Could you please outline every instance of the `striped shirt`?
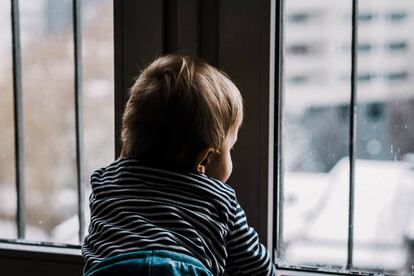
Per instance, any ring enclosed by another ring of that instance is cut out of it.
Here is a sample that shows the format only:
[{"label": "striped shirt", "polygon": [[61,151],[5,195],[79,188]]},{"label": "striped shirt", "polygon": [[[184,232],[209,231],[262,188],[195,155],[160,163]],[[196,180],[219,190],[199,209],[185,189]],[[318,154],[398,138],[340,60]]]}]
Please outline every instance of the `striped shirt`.
[{"label": "striped shirt", "polygon": [[244,211],[237,202],[235,192],[229,185],[201,174],[189,173],[180,173],[143,166],[139,161],[132,159],[119,159],[107,167],[95,171],[91,178],[92,191],[90,198],[91,220],[87,235],[82,246],[82,254],[86,260],[85,272],[95,264],[109,257],[128,252],[144,250],[168,250],[192,256],[198,259],[215,275],[221,275],[225,271],[230,275],[275,275],[275,269],[265,248],[259,241],[256,231],[248,225]]}]

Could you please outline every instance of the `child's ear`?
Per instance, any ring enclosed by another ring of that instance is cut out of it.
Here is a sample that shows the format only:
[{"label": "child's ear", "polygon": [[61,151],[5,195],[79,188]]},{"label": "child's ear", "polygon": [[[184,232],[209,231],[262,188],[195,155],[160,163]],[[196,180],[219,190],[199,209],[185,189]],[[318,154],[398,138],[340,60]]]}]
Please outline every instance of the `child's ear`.
[{"label": "child's ear", "polygon": [[210,160],[210,157],[214,151],[214,149],[210,147],[211,148],[206,148],[201,151],[197,154],[195,162],[194,171],[200,173],[205,174],[207,166]]}]

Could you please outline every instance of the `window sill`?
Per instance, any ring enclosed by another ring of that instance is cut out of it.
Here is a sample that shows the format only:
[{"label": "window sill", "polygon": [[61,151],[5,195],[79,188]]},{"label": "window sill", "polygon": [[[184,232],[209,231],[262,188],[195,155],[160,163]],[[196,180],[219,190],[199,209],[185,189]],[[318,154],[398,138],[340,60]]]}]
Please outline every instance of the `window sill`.
[{"label": "window sill", "polygon": [[76,248],[75,246],[68,247],[60,245],[58,246],[38,244],[25,242],[17,240],[13,240],[9,242],[0,242],[0,256],[2,251],[19,252],[29,252],[43,254],[56,254],[60,255],[80,257],[81,255],[80,251],[80,247]]},{"label": "window sill", "polygon": [[29,244],[18,241],[2,242],[0,244],[0,265],[2,268],[2,274],[14,276],[23,275],[55,275],[58,271],[60,276],[73,275],[81,275],[83,270],[84,262],[79,247],[69,248],[64,247]]},{"label": "window sill", "polygon": [[380,273],[351,270],[339,270],[324,268],[311,267],[303,266],[293,266],[277,264],[277,275],[280,276],[322,276],[322,275],[326,276],[330,275],[353,276],[357,275],[360,276],[367,276],[384,275],[382,276],[389,275],[393,275],[395,274]]}]

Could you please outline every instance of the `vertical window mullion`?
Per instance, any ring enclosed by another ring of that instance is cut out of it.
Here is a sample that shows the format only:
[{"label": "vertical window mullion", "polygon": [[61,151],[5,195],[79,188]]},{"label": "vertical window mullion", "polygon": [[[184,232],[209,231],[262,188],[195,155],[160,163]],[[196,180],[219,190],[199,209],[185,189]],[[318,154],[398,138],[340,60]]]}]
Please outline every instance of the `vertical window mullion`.
[{"label": "vertical window mullion", "polygon": [[347,269],[352,268],[353,264],[354,228],[354,200],[355,170],[355,166],[357,139],[356,131],[357,117],[357,100],[356,96],[357,82],[357,49],[358,39],[357,35],[358,25],[357,19],[358,13],[358,0],[352,0],[352,26],[351,69],[351,88],[350,111],[349,124],[350,122],[349,133],[349,164],[350,168],[349,185],[349,201],[348,224],[348,234],[347,257]]},{"label": "vertical window mullion", "polygon": [[14,127],[15,149],[15,162],[17,205],[16,217],[17,227],[17,236],[20,240],[25,238],[25,211],[24,188],[24,154],[23,123],[22,96],[21,71],[21,48],[20,43],[19,4],[19,0],[11,0],[12,49],[13,75],[13,86],[14,108]]},{"label": "vertical window mullion", "polygon": [[282,84],[283,76],[283,7],[284,0],[275,0],[275,49],[275,78],[274,76],[276,97],[275,104],[275,114],[277,117],[275,121],[275,153],[276,159],[274,163],[274,170],[276,173],[274,194],[273,198],[275,203],[273,213],[274,217],[273,222],[273,228],[276,234],[276,238],[273,241],[273,252],[276,251],[275,260],[283,259],[283,212],[284,204],[283,199],[284,195],[283,174],[284,169],[283,162],[282,122],[283,114],[283,88]]},{"label": "vertical window mullion", "polygon": [[74,51],[74,73],[75,107],[75,124],[76,146],[76,160],[77,180],[78,210],[79,232],[79,242],[81,243],[83,239],[85,223],[84,218],[84,166],[84,154],[83,133],[82,90],[82,81],[81,38],[81,4],[79,0],[73,0],[73,29]]}]

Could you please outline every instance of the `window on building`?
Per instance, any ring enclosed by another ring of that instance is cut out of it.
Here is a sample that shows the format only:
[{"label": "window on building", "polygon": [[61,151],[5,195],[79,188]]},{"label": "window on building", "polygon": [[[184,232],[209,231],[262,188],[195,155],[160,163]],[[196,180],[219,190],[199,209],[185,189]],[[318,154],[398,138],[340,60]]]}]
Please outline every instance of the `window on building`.
[{"label": "window on building", "polygon": [[298,13],[294,13],[290,15],[289,14],[288,20],[291,22],[300,23],[305,22],[309,19],[310,15],[308,13],[302,12],[296,12]]},{"label": "window on building", "polygon": [[359,43],[358,46],[358,51],[361,52],[368,52],[372,50],[373,49],[373,45],[370,43]]},{"label": "window on building", "polygon": [[[370,42],[359,42],[357,46],[357,51],[358,49],[359,54],[366,54],[370,53],[374,50],[375,50],[377,45],[374,44]],[[350,43],[347,43],[343,45],[343,49],[345,52],[345,54],[350,52],[349,51],[351,50],[351,46]]]},{"label": "window on building", "polygon": [[362,23],[369,22],[376,18],[376,14],[372,12],[359,12],[358,15],[358,19],[359,23]]},{"label": "window on building", "polygon": [[408,42],[406,41],[394,41],[386,44],[386,49],[390,51],[397,52],[406,51],[408,48]]},{"label": "window on building", "polygon": [[308,23],[313,20],[319,17],[319,12],[318,12],[311,10],[308,10],[304,11],[297,11],[290,13],[292,14],[287,15],[287,20],[292,24],[301,24]]},{"label": "window on building", "polygon": [[380,103],[372,102],[374,103],[370,103],[367,107],[367,110],[366,117],[372,121],[375,122],[380,121],[382,116],[384,113],[384,103]]},{"label": "window on building", "polygon": [[387,19],[392,22],[399,22],[403,21],[408,17],[408,13],[405,11],[391,11],[393,12],[388,12],[386,15]]},{"label": "window on building", "polygon": [[385,74],[384,76],[386,80],[394,82],[397,81],[401,81],[406,80],[409,76],[408,72],[406,71],[397,71],[393,72],[390,72]]},{"label": "window on building", "polygon": [[[113,160],[114,155],[113,42],[113,9],[111,0],[95,0],[79,1],[80,5],[76,17],[73,11],[73,1],[69,0],[58,1],[48,0],[20,0],[15,15],[19,22],[12,25],[10,13],[12,1],[0,1],[0,59],[5,62],[0,63],[0,89],[2,96],[0,103],[0,198],[0,239],[22,239],[38,243],[79,244],[79,214],[88,213],[87,207],[79,213],[78,178],[79,172],[83,176],[81,184],[85,187],[92,170],[102,166]],[[20,158],[19,185],[20,193],[16,193],[16,158]],[[20,79],[21,91],[17,93],[13,80],[13,74]],[[75,60],[78,61],[79,88],[75,84]],[[20,57],[20,66],[13,65],[12,52]],[[14,111],[14,98],[21,102],[21,108]],[[12,45],[12,34],[20,43],[20,48]],[[75,37],[80,50],[79,55],[75,57]],[[87,203],[88,190],[81,195]],[[20,154],[15,154],[16,143],[20,148]],[[74,26],[76,21],[81,28],[76,32]],[[76,124],[76,114],[80,114],[80,122]],[[79,102],[75,101],[76,90],[79,94]],[[18,126],[14,123],[20,119],[22,124]],[[17,127],[20,138],[14,134]],[[78,160],[80,165],[80,172],[77,171]]]},{"label": "window on building", "polygon": [[[414,12],[414,2],[406,0],[393,2],[393,8],[402,8],[404,12],[390,11],[386,1],[359,1],[359,12],[356,17],[356,28],[360,27],[357,39],[352,41],[352,20],[339,20],[343,18],[352,18],[352,1],[327,1],[314,1],[312,8],[324,7],[326,21],[316,27],[305,23],[300,27],[287,20],[283,22],[283,47],[289,47],[292,39],[297,37],[316,38],[326,47],[317,65],[325,75],[324,82],[315,85],[309,84],[299,87],[291,84],[293,69],[314,68],[313,61],[297,56],[294,60],[287,50],[283,60],[283,69],[285,73],[282,92],[283,102],[281,135],[283,150],[280,154],[282,165],[277,188],[283,193],[284,202],[278,204],[278,225],[282,228],[278,233],[276,250],[277,260],[280,266],[293,265],[314,270],[355,271],[390,273],[410,273],[413,257],[414,217],[412,213],[414,200],[408,195],[414,193],[414,146],[413,125],[414,95],[414,84],[409,74],[412,67],[410,61],[413,54],[406,41],[411,39],[412,22],[405,19]],[[306,1],[284,0],[284,17],[304,5]],[[377,41],[388,41],[396,36],[401,37],[402,41],[394,41],[385,45],[390,51],[371,51]],[[351,77],[354,68],[356,97],[351,99]],[[342,45],[355,45],[356,62],[351,63],[352,49]],[[397,61],[391,51],[400,51],[406,58]],[[377,14],[386,14],[390,20],[374,20]],[[351,130],[352,118],[355,125],[355,136]],[[369,58],[361,55],[370,50]],[[371,22],[368,30],[363,23]],[[350,231],[350,218],[352,218],[352,231]],[[352,153],[351,143],[356,147]],[[383,75],[386,81],[377,77]],[[397,27],[395,21],[402,22]]]},{"label": "window on building", "polygon": [[[365,82],[371,81],[376,78],[376,74],[374,73],[369,72],[365,73],[358,73],[357,77],[357,81],[362,83]],[[349,81],[349,78],[348,79]]]},{"label": "window on building", "polygon": [[287,54],[296,55],[314,55],[320,53],[322,50],[320,45],[307,43],[308,44],[302,43],[294,43],[288,46],[287,47]]},{"label": "window on building", "polygon": [[291,76],[290,76],[288,80],[290,83],[299,84],[304,84],[309,81],[309,76],[305,74],[296,74]]}]

